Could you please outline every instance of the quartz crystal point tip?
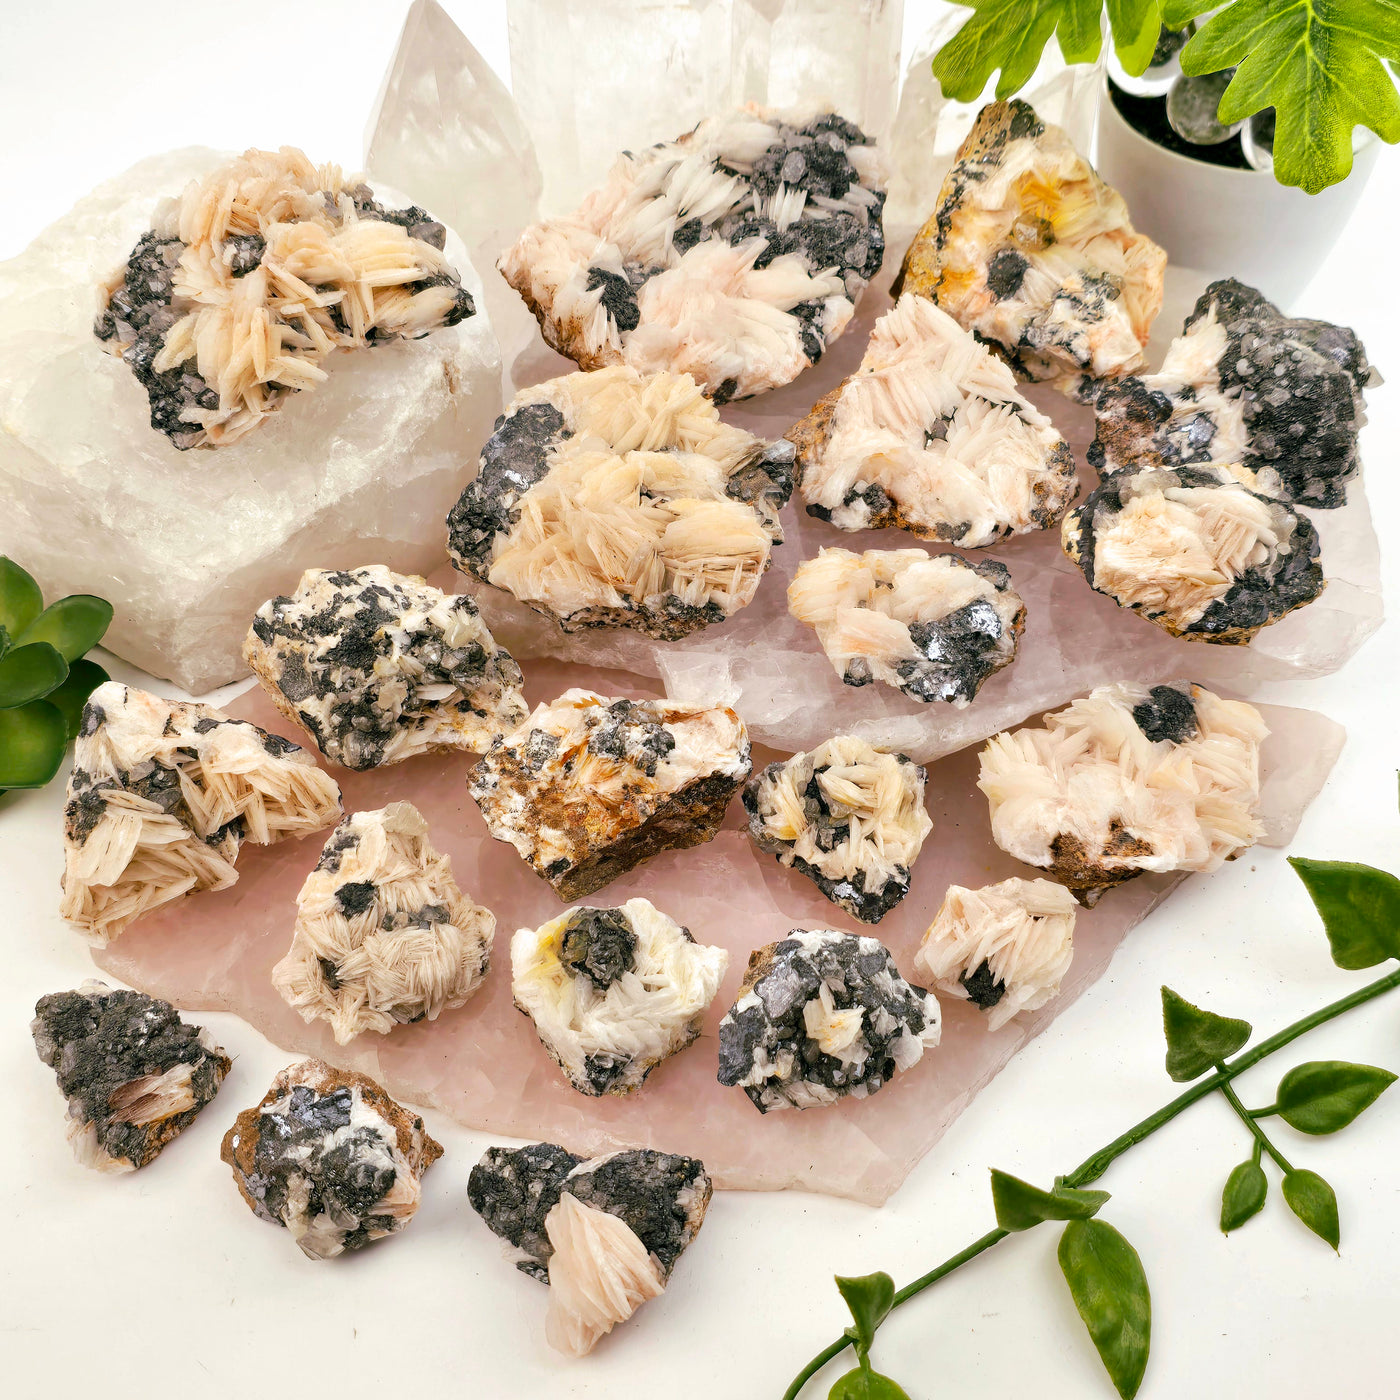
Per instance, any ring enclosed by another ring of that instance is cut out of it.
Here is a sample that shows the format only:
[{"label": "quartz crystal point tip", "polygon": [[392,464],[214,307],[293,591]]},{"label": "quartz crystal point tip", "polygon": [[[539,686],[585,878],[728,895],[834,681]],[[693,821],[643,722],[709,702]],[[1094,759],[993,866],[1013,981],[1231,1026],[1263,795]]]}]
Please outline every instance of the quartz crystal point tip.
[{"label": "quartz crystal point tip", "polygon": [[305,751],[276,735],[201,703],[171,701],[110,681],[94,690],[83,712],[64,811],[65,864],[60,912],[94,942],[106,945],[142,914],[193,891],[225,889],[237,880],[234,862],[244,841],[267,845],[330,826],[340,817],[340,789]]},{"label": "quartz crystal point tip", "polygon": [[611,700],[586,690],[571,689],[551,703],[540,705],[518,728],[499,741],[474,770],[469,787],[493,838],[510,843],[565,901],[588,895],[650,856],[666,850],[685,849],[714,839],[729,801],[751,769],[749,736],[733,709],[650,700]]},{"label": "quartz crystal point tip", "polygon": [[911,1068],[940,1040],[941,1020],[935,996],[903,980],[888,949],[876,939],[828,930],[794,930],[784,939],[753,952],[738,997],[719,1027],[719,1083],[742,1088],[759,1111],[827,1106],[845,1097],[864,1098],[880,1090],[897,1072]]},{"label": "quartz crystal point tip", "polygon": [[517,1268],[551,1287],[547,1334],[550,1344],[570,1355],[585,1355],[612,1327],[631,1316],[641,1303],[662,1293],[679,1259],[701,1227],[712,1195],[712,1184],[703,1164],[694,1158],[647,1149],[621,1151],[593,1159],[583,1159],[554,1144],[540,1143],[518,1149],[490,1148],[473,1169],[468,1184],[469,1201],[488,1227],[518,1251]]},{"label": "quartz crystal point tip", "polygon": [[837,736],[815,749],[772,764],[749,779],[742,796],[755,846],[776,856],[780,863],[810,878],[824,895],[864,923],[877,923],[908,894],[913,865],[933,824],[924,806],[925,770],[901,754],[883,753],[855,736]]},{"label": "quartz crystal point tip", "polygon": [[1124,684],[1102,687],[1046,718],[1043,726],[996,735],[982,751],[978,785],[989,801],[993,838],[1002,850],[1067,886],[1084,905],[1091,907],[1105,890],[1146,872],[1212,871],[1261,838],[1259,749],[1268,731],[1258,711],[1246,702],[1223,700],[1197,684],[1168,685]]},{"label": "quartz crystal point tip", "polygon": [[465,897],[453,877],[449,858],[439,853],[427,839],[428,823],[410,802],[398,802],[376,811],[354,813],[338,825],[297,896],[297,916],[290,950],[272,969],[272,985],[308,1023],[318,1018],[329,1022],[338,1044],[345,1044],[365,1030],[386,1034],[399,1024],[436,1020],[442,1011],[464,1005],[480,986],[488,968],[496,922],[494,914]]},{"label": "quartz crystal point tip", "polygon": [[642,374],[621,365],[567,376],[521,391],[483,449],[479,471],[448,517],[449,553],[456,567],[505,590],[570,631],[596,627],[627,627],[658,639],[675,640],[707,625],[723,621],[751,601],[782,533],[778,515],[791,493],[793,446],[785,441],[768,443],[725,423],[688,374]]},{"label": "quartz crystal point tip", "polygon": [[994,102],[983,109],[941,188],[936,208],[907,251],[893,293],[912,292],[933,299],[960,324],[999,351],[1022,377],[1074,386],[1082,374],[1104,379],[1136,371],[1163,298],[1166,252],[1133,229],[1123,198],[1102,182],[1060,129],[1041,121],[1026,102]]},{"label": "quartz crystal point tip", "polygon": [[273,598],[260,607],[244,642],[244,656],[279,710],[308,734],[326,758],[347,768],[363,770],[399,762],[424,752],[481,752],[527,714],[520,668],[505,649],[497,645],[470,596],[445,594],[418,577],[398,574],[380,564],[346,570],[313,569],[303,575],[293,595]]},{"label": "quartz crystal point tip", "polygon": [[819,358],[850,322],[856,301],[883,261],[883,172],[877,148],[862,130],[832,111],[778,114],[751,106],[706,119],[678,140],[620,155],[603,185],[589,195],[574,214],[530,226],[499,261],[500,270],[536,315],[547,343],[586,369],[622,362],[643,371],[689,373],[718,404],[785,385]]},{"label": "quartz crystal point tip", "polygon": [[68,1105],[68,1136],[80,1164],[105,1172],[130,1172],[148,1164],[184,1129],[215,1096],[232,1063],[206,1030],[186,1023],[169,1003],[90,980],[76,990],[46,995],[37,1003],[31,1029],[40,1060],[54,1069]]},{"label": "quartz crystal point tip", "polygon": [[280,1071],[261,1103],[240,1113],[222,1142],[222,1159],[231,1167],[241,1196],[259,1219],[285,1227],[307,1258],[326,1259],[360,1248],[406,1227],[421,1204],[421,1176],[442,1154],[443,1149],[426,1131],[422,1118],[405,1110],[369,1077],[310,1059]]},{"label": "quartz crystal point tip", "polygon": [[512,989],[516,1007],[531,1018],[542,1043],[574,1089],[589,1096],[632,1094],[661,1062],[693,1043],[730,961],[727,949],[697,944],[688,931],[645,899],[633,898],[617,908],[576,908],[536,929],[521,928],[512,939]]}]

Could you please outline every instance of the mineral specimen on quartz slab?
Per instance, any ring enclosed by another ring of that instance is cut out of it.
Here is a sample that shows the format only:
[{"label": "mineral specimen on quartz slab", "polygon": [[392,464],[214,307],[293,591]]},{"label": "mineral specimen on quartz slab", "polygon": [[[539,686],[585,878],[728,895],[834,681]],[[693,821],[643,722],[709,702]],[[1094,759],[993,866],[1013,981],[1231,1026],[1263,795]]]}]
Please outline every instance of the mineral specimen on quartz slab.
[{"label": "mineral specimen on quartz slab", "polygon": [[[508,89],[436,0],[416,0],[410,8],[367,131],[364,164],[367,176],[403,191],[428,208],[465,242],[475,268],[491,270],[499,255],[538,214],[542,181],[531,137]],[[536,324],[514,293],[497,276],[484,278],[484,305],[502,348],[508,397],[513,387],[513,362],[536,338]]]},{"label": "mineral specimen on quartz slab", "polygon": [[443,1148],[426,1132],[422,1118],[398,1105],[372,1078],[310,1058],[279,1072],[261,1103],[240,1113],[223,1140],[221,1157],[233,1170],[235,1183],[249,1208],[262,1220],[285,1227],[307,1258],[326,1259],[358,1249],[408,1226],[421,1200],[421,1176],[442,1154]]},{"label": "mineral specimen on quartz slab", "polygon": [[[755,741],[788,752],[811,749],[838,733],[853,734],[921,763],[973,743],[1101,685],[1129,679],[1156,684],[1185,674],[1238,695],[1265,681],[1320,676],[1336,671],[1379,625],[1382,614],[1378,547],[1361,480],[1351,482],[1347,506],[1314,515],[1328,580],[1323,596],[1261,632],[1248,647],[1205,648],[1128,618],[1112,600],[1094,592],[1062,551],[1056,530],[1038,531],[992,546],[987,555],[1005,562],[1028,611],[1016,663],[990,679],[966,711],[939,706],[936,723],[927,706],[879,685],[852,690],[835,673],[812,632],[787,614],[785,592],[798,565],[825,547],[892,549],[910,542],[897,530],[848,534],[790,508],[784,521],[785,541],[750,605],[692,641],[661,643],[620,630],[570,634],[496,590],[481,590],[477,599],[493,633],[529,671],[545,656],[659,678],[671,697],[695,702],[723,698],[741,711]],[[888,265],[861,301],[853,327],[817,366],[788,387],[722,410],[724,418],[767,440],[781,436],[857,368],[876,319],[890,309]],[[1170,269],[1164,313],[1157,320],[1147,359],[1157,365],[1206,284],[1200,274]],[[1081,462],[1096,430],[1092,411],[1044,385],[1023,391],[1052,421]],[[1094,476],[1080,471],[1085,491]]]},{"label": "mineral specimen on quartz slab", "polygon": [[397,802],[375,811],[353,813],[337,826],[297,896],[292,946],[271,973],[274,987],[308,1022],[318,1018],[329,1022],[338,1044],[345,1044],[365,1030],[386,1034],[398,1025],[436,1019],[444,1010],[464,1005],[478,989],[488,969],[496,923],[495,914],[467,899],[452,876],[451,863],[427,840],[428,824],[410,802]]},{"label": "mineral specimen on quartz slab", "polygon": [[31,1028],[39,1058],[56,1072],[59,1088],[67,1100],[68,1136],[80,1164],[116,1174],[135,1170],[151,1162],[213,1100],[232,1063],[207,1030],[183,1022],[173,1005],[90,979],[77,989],[40,997]]},{"label": "mineral specimen on quartz slab", "polygon": [[[914,47],[906,65],[897,110],[886,145],[891,172],[888,209],[890,220],[901,225],[917,225],[927,217],[929,206],[983,106],[994,99],[995,75],[977,100],[964,102],[945,97],[932,69],[933,58],[970,18],[966,8],[943,3],[935,20]],[[1045,120],[1063,129],[1077,151],[1091,150],[1104,62],[1066,64],[1056,42],[1047,43],[1038,66],[1018,95]]]},{"label": "mineral specimen on quartz slab", "polygon": [[630,1317],[641,1303],[662,1293],[679,1259],[702,1226],[714,1188],[702,1161],[643,1148],[585,1160],[552,1143],[538,1143],[518,1149],[490,1148],[470,1173],[468,1200],[490,1229],[518,1251],[517,1268],[551,1287],[546,1333],[551,1345],[572,1356],[585,1355],[612,1327]]},{"label": "mineral specimen on quartz slab", "polygon": [[748,102],[781,107],[823,102],[878,136],[888,129],[898,88],[903,0],[607,0],[591,0],[585,7],[566,0],[511,0],[508,7],[512,88],[533,137],[543,174],[545,213],[556,213],[574,205],[600,179],[619,150],[639,150],[669,138],[729,105]]},{"label": "mineral specimen on quartz slab", "polygon": [[[0,551],[23,560],[48,593],[91,592],[113,601],[117,615],[104,644],[143,669],[200,693],[245,673],[238,651],[250,618],[264,599],[288,590],[307,567],[356,566],[369,557],[401,571],[420,574],[441,560],[441,520],[461,488],[461,464],[474,458],[501,406],[499,353],[485,313],[420,340],[338,353],[333,375],[313,393],[296,395],[245,439],[208,453],[182,453],[150,426],[147,397],[120,359],[106,353],[92,334],[101,280],[125,260],[158,200],[209,173],[224,157],[196,147],[150,158],[97,189],[0,269],[0,529]],[[474,299],[481,287],[461,243],[449,233],[444,251]],[[376,197],[395,206],[412,202],[381,186]]]},{"label": "mineral specimen on quartz slab", "polygon": [[[940,1047],[872,1097],[809,1113],[775,1113],[761,1120],[744,1096],[715,1082],[717,1022],[734,999],[750,951],[799,927],[828,927],[833,907],[818,889],[752,847],[741,804],[732,803],[716,839],[696,849],[664,853],[610,885],[607,903],[643,896],[683,921],[699,942],[728,948],[731,963],[696,1044],[660,1065],[638,1095],[584,1099],[541,1051],[532,1024],[514,1009],[508,978],[492,974],[466,1007],[338,1048],[326,1024],[307,1025],[271,988],[270,970],[286,950],[285,920],[316,854],[292,843],[246,851],[237,889],[202,896],[179,911],[156,912],[96,956],[108,973],[188,1008],[235,1010],[280,1046],[370,1073],[397,1097],[444,1111],[469,1126],[534,1142],[543,1137],[585,1157],[643,1145],[703,1159],[718,1187],[766,1189],[796,1187],[877,1202],[887,1197],[984,1084],[1034,1035],[1102,973],[1117,943],[1181,877],[1143,875],[1078,915],[1074,960],[1056,1001],[989,1034],[978,1009],[958,1000],[945,1003]],[[538,927],[560,913],[558,898],[523,862],[505,858],[463,793],[460,765],[421,757],[393,768],[344,775],[347,807],[369,809],[410,797],[428,819],[464,888],[523,926]],[[879,933],[904,975],[949,883],[971,887],[1032,872],[996,848],[982,818],[975,749],[947,758],[930,769],[926,800],[937,831],[913,869],[909,896],[880,923]],[[1271,845],[1286,846],[1343,742],[1339,727],[1310,712],[1260,706],[1271,735],[1262,746],[1262,812]],[[581,678],[578,671],[540,660],[527,671],[527,698],[545,700]],[[237,713],[285,733],[295,733],[259,691],[237,703]],[[639,695],[635,680],[595,671],[587,679],[606,693]]]},{"label": "mineral specimen on quartz slab", "polygon": [[1167,253],[1133,227],[1124,200],[1105,184],[1059,129],[1042,121],[1025,101],[996,102],[983,109],[938,194],[936,207],[907,251],[894,288],[932,298],[959,323],[995,347],[1022,377],[1072,388],[1083,374],[1098,380],[1136,371],[1162,301]]},{"label": "mineral specimen on quartz slab", "polygon": [[245,638],[244,656],[276,704],[332,762],[355,770],[395,763],[424,751],[481,752],[526,716],[520,668],[495,642],[469,595],[446,595],[418,577],[396,574],[380,564],[345,570],[309,569],[293,593],[267,600],[258,611]]},{"label": "mineral specimen on quartz slab", "polygon": [[536,929],[520,928],[511,940],[512,988],[516,1007],[532,1019],[544,1047],[576,1090],[590,1096],[634,1093],[660,1063],[693,1043],[729,962],[727,949],[697,943],[690,931],[644,899],[630,899],[618,908],[575,908]]},{"label": "mineral specimen on quartz slab", "polygon": [[64,812],[64,867],[60,913],[94,942],[105,943],[119,936],[132,921],[185,895],[227,888],[238,880],[236,863],[244,843],[270,844],[325,828],[340,816],[338,785],[297,745],[208,705],[170,701],[114,681],[94,689],[83,711]]},{"label": "mineral specimen on quartz slab", "polygon": [[689,848],[713,839],[730,799],[750,774],[750,742],[742,720],[728,707],[612,699],[575,687],[534,712],[494,747],[472,773],[469,790],[495,839],[512,844],[523,859],[567,901],[590,894],[659,852]]}]

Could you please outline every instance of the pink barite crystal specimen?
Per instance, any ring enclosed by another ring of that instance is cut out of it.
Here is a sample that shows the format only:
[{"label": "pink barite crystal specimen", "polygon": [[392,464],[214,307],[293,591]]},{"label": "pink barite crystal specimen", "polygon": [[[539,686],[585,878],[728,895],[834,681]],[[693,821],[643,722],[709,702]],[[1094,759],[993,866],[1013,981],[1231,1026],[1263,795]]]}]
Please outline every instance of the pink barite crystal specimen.
[{"label": "pink barite crystal specimen", "polygon": [[[696,849],[663,853],[608,885],[607,903],[643,896],[684,922],[698,941],[730,950],[729,970],[694,1046],[656,1068],[643,1094],[587,1099],[568,1086],[542,1047],[529,1020],[514,1010],[507,969],[495,968],[471,1002],[430,1022],[399,1027],[375,1043],[337,1047],[325,1024],[308,1025],[272,990],[270,971],[284,950],[297,892],[318,852],[292,843],[247,851],[238,885],[141,920],[97,959],[109,973],[190,1010],[232,1009],[281,1046],[371,1074],[396,1098],[441,1110],[469,1126],[519,1138],[548,1139],[587,1156],[645,1145],[699,1157],[720,1187],[746,1189],[802,1188],[878,1203],[888,1197],[970,1101],[1030,1038],[1102,973],[1123,935],[1175,886],[1172,877],[1143,876],[1078,915],[1074,959],[1056,1001],[991,1033],[973,1005],[945,1000],[942,1044],[876,1096],[813,1113],[774,1114],[760,1121],[745,1097],[717,1083],[717,1023],[735,996],[750,951],[795,929],[828,927],[833,908],[817,889],[752,848],[737,800],[714,841]],[[410,798],[425,815],[462,884],[498,913],[504,928],[537,927],[559,912],[557,895],[522,862],[504,858],[466,794],[467,757],[421,756],[391,768],[344,775],[344,797],[350,811]],[[937,764],[927,778],[927,804],[938,834],[914,868],[910,895],[879,925],[904,975],[914,976],[914,953],[950,882],[976,886],[1026,872],[992,843],[977,791],[977,752],[969,749]],[[1270,844],[1285,845],[1333,764],[1344,736],[1337,724],[1308,711],[1262,706],[1271,734],[1263,748],[1263,806]],[[526,670],[528,700],[551,698],[568,684],[588,684],[607,694],[640,694],[635,680],[539,662]],[[231,708],[278,733],[293,732],[262,694],[249,694]]]},{"label": "pink barite crystal specimen", "polygon": [[[785,592],[799,564],[825,547],[890,550],[921,543],[897,529],[848,534],[804,513],[799,503],[783,512],[785,538],[752,601],[741,613],[693,638],[665,644],[612,628],[569,635],[497,589],[472,587],[493,636],[531,673],[532,659],[546,656],[656,677],[672,700],[732,703],[743,715],[755,743],[789,752],[810,750],[837,733],[850,734],[923,763],[977,742],[1099,686],[1128,680],[1156,684],[1186,675],[1229,696],[1247,695],[1260,682],[1314,677],[1335,672],[1379,626],[1382,616],[1378,545],[1361,481],[1350,483],[1346,507],[1314,513],[1328,585],[1322,597],[1261,632],[1248,647],[1206,648],[1147,627],[1091,588],[1060,548],[1057,530],[1038,531],[976,553],[1005,563],[1028,611],[1015,665],[989,679],[968,709],[931,708],[882,685],[853,690],[834,673],[814,634],[786,612]],[[890,309],[888,286],[902,238],[891,232],[885,270],[865,291],[852,326],[817,365],[785,388],[722,409],[724,419],[770,441],[782,435],[857,367],[876,318]],[[1173,268],[1168,271],[1165,305],[1147,352],[1148,364],[1159,365],[1172,336],[1204,287],[1203,276]],[[1095,432],[1093,413],[1042,385],[1024,390],[1067,440],[1081,464]],[[559,374],[569,363],[553,356],[539,370],[541,378]],[[1081,465],[1081,500],[1095,477]]]}]

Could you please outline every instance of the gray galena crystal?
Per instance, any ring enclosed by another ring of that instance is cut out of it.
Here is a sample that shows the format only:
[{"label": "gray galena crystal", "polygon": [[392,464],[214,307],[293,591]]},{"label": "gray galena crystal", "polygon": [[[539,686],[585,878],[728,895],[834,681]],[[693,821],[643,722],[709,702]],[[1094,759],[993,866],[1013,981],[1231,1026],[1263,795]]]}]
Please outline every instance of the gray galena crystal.
[{"label": "gray galena crystal", "polygon": [[554,1144],[540,1143],[517,1149],[489,1148],[471,1173],[468,1185],[469,1202],[493,1232],[521,1251],[516,1267],[542,1282],[549,1283],[549,1261],[555,1250],[545,1226],[547,1219],[565,1193],[591,1208],[616,1216],[632,1230],[656,1264],[664,1281],[701,1226],[713,1190],[703,1164],[694,1158],[642,1148],[586,1160]]},{"label": "gray galena crystal", "polygon": [[1351,330],[1318,320],[1288,317],[1258,292],[1230,278],[1210,283],[1169,349],[1159,373],[1083,387],[1080,393],[1093,401],[1099,425],[1088,461],[1102,472],[1208,463],[1239,463],[1255,473],[1263,490],[1294,504],[1333,509],[1346,503],[1346,482],[1359,471],[1357,435],[1365,420],[1363,390],[1374,377],[1362,344]]},{"label": "gray galena crystal", "polygon": [[282,713],[305,730],[325,756],[347,768],[362,770],[392,764],[426,751],[481,751],[526,716],[521,670],[508,652],[496,643],[470,596],[445,594],[421,579],[375,565],[348,570],[310,570],[303,575],[294,594],[271,599],[258,610],[245,641],[244,656]]},{"label": "gray galena crystal", "polygon": [[107,988],[102,982],[88,981],[76,990],[46,995],[37,1002],[31,1028],[39,1058],[56,1072],[59,1088],[68,1101],[68,1134],[80,1163],[105,1172],[127,1172],[147,1165],[213,1100],[232,1062],[203,1028],[184,1023],[172,1005],[134,991]]},{"label": "gray galena crystal", "polygon": [[832,931],[795,929],[787,938],[754,951],[737,999],[719,1027],[719,1083],[742,1087],[760,1112],[793,1107],[801,1109],[832,1104],[844,1097],[864,1098],[882,1088],[894,1074],[917,1063],[926,1048],[937,1046],[942,1025],[935,996],[903,980],[888,949],[876,939]]},{"label": "gray galena crystal", "polygon": [[421,1175],[442,1153],[442,1147],[427,1134],[422,1118],[409,1114],[368,1077],[312,1059],[283,1069],[260,1104],[241,1113],[223,1140],[222,1157],[232,1168],[240,1193],[258,1218],[286,1227],[306,1256],[323,1260],[356,1249],[404,1228],[419,1208]]}]

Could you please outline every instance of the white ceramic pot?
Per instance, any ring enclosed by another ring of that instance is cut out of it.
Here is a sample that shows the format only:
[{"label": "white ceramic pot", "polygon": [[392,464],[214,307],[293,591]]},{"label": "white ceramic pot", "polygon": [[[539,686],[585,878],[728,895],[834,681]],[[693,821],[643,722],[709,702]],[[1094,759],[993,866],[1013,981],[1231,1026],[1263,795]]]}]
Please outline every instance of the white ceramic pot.
[{"label": "white ceramic pot", "polygon": [[1096,167],[1104,180],[1123,194],[1135,227],[1166,248],[1172,263],[1203,272],[1212,279],[1229,275],[1256,288],[1287,311],[1294,304],[1349,219],[1378,157],[1379,143],[1367,133],[1356,152],[1351,176],[1315,196],[1278,183],[1271,173],[1225,168],[1178,154],[1152,142],[1129,125],[1112,101],[1105,82],[1098,115]]}]

